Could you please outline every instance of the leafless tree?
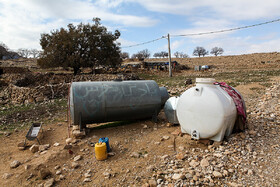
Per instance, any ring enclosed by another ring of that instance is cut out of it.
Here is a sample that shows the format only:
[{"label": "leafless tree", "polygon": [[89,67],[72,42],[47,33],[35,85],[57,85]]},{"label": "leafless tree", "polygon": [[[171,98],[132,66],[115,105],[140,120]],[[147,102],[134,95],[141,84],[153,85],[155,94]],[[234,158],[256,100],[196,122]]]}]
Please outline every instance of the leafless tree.
[{"label": "leafless tree", "polygon": [[157,52],[155,53],[154,53],[153,57],[157,58],[158,57],[162,56],[161,55],[161,54]]},{"label": "leafless tree", "polygon": [[178,52],[178,51],[174,53],[175,58],[187,58],[190,57],[186,54],[182,52]]},{"label": "leafless tree", "polygon": [[148,49],[144,49],[144,50],[138,52],[138,53],[143,55],[143,58],[149,58],[151,54],[149,50]]},{"label": "leafless tree", "polygon": [[181,58],[187,58],[190,57],[186,54],[182,52],[179,54],[180,59]]},{"label": "leafless tree", "polygon": [[132,55],[132,58],[136,59],[136,58],[140,60],[144,60],[145,58],[149,58],[151,54],[150,53],[148,49],[143,49],[145,50],[140,51],[135,54]]},{"label": "leafless tree", "polygon": [[34,58],[39,58],[41,52],[39,50],[35,49],[30,49],[32,50],[29,50],[30,55]]},{"label": "leafless tree", "polygon": [[193,52],[194,57],[195,56],[199,56],[199,57],[203,56],[203,57],[209,53],[210,52],[206,51],[206,49],[202,47],[199,47],[199,46],[195,48]]},{"label": "leafless tree", "polygon": [[168,57],[168,52],[164,51],[160,51],[162,52],[153,53],[155,54],[152,56],[157,57],[164,58]]},{"label": "leafless tree", "polygon": [[168,55],[169,57],[168,52],[164,51],[159,52],[161,53],[161,57],[164,58],[168,57]]},{"label": "leafless tree", "polygon": [[24,58],[28,58],[30,55],[31,54],[29,49],[23,48],[21,48],[17,50],[17,52],[20,56]]},{"label": "leafless tree", "polygon": [[216,47],[212,48],[212,49],[210,53],[216,56],[223,54],[224,50],[220,47]]},{"label": "leafless tree", "polygon": [[122,60],[130,58],[129,57],[129,53],[127,52],[122,52],[121,51],[120,56]]},{"label": "leafless tree", "polygon": [[180,52],[176,51],[174,54],[175,58],[179,58]]}]

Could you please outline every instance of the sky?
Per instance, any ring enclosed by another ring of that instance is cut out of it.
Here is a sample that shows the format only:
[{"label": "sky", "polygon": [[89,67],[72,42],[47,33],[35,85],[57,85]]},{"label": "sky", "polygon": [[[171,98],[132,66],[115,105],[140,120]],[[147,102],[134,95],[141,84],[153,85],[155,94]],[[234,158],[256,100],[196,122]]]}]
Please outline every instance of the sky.
[{"label": "sky", "polygon": [[119,30],[122,33],[118,41],[121,45],[123,52],[127,52],[131,55],[144,49],[148,49],[152,55],[157,52],[168,50],[168,42],[166,38],[144,45],[127,48],[127,46],[133,45],[149,41],[165,36],[169,33],[171,36],[171,54],[177,51],[185,53],[191,56],[195,47],[200,46],[209,51],[214,47],[220,47],[224,49],[224,55],[234,55],[264,52],[280,52],[280,22],[273,23],[251,28],[234,31],[208,35],[181,37],[172,37],[173,35],[188,34],[221,30],[256,24],[280,18],[280,0],[165,0],[0,0],[0,42],[6,44],[10,49],[15,50],[22,48],[33,48],[41,50],[40,39],[42,33],[50,33],[50,31],[65,27],[70,23],[77,24],[81,22],[86,23],[91,23],[92,18],[97,17],[101,18],[101,24],[107,27],[109,31]]}]

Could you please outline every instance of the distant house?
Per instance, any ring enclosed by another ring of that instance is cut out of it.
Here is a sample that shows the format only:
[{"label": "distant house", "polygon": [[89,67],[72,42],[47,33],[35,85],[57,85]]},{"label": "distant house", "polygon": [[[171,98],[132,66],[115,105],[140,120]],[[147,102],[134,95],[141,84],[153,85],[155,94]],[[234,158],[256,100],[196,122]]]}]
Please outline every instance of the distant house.
[{"label": "distant house", "polygon": [[[167,61],[144,61],[145,65],[145,67],[152,67],[150,68],[159,67],[165,67],[169,66],[169,62]],[[178,62],[177,61],[173,61],[171,62],[173,67],[174,67],[178,65]]]},{"label": "distant house", "polygon": [[20,56],[19,57],[18,53],[11,51],[7,50],[6,47],[0,45],[0,60],[5,60],[14,59],[18,59]]},{"label": "distant house", "polygon": [[123,67],[137,67],[137,68],[141,67],[142,62],[126,62],[121,65]]},{"label": "distant house", "polygon": [[[152,69],[159,69],[163,70],[164,69],[168,69],[169,63],[168,61],[144,61],[140,62],[127,62],[122,64],[122,67],[131,67],[138,68],[142,67]],[[172,66],[175,67],[179,64],[178,63],[177,61],[172,61]]]},{"label": "distant house", "polygon": [[14,59],[18,59],[21,57],[17,54],[13,55],[6,55],[2,57],[2,60],[7,60]]},{"label": "distant house", "polygon": [[20,58],[20,55],[18,53],[11,51],[6,51],[6,53],[2,56],[2,60],[5,60],[16,59]]}]

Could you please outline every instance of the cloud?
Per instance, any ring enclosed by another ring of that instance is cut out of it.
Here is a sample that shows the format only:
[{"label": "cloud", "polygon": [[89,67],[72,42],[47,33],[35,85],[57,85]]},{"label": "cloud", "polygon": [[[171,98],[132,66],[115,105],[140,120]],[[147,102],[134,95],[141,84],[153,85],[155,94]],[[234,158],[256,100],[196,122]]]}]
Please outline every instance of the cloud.
[{"label": "cloud", "polygon": [[126,2],[126,0],[96,0],[95,3],[97,5],[101,7],[114,8],[115,8]]},{"label": "cloud", "polygon": [[138,16],[122,14],[116,14],[109,11],[105,8],[99,7],[95,4],[89,1],[73,0],[47,0],[49,1],[41,0],[16,0],[12,1],[8,0],[0,0],[0,21],[1,25],[0,34],[0,41],[6,44],[12,49],[25,48],[40,48],[39,43],[40,34],[48,32],[54,29],[58,29],[65,26],[69,23],[88,22],[94,17],[100,17],[102,21],[106,21],[120,25],[138,27],[149,27],[156,24],[157,20],[149,18],[148,16]]},{"label": "cloud", "polygon": [[274,39],[279,37],[279,33],[275,32],[270,32],[272,33],[266,33],[266,34],[256,38],[256,40],[266,40],[264,41],[270,40],[274,40]]},{"label": "cloud", "polygon": [[280,51],[280,49],[279,45],[280,39],[279,37],[272,40],[266,41],[268,40],[258,40],[257,39],[258,43],[255,42],[257,38],[249,36],[244,37],[236,36],[228,36],[222,40],[218,39],[211,40],[207,41],[204,41],[204,42],[201,46],[205,47],[207,50],[211,51],[212,48],[218,46],[216,47],[221,47],[225,50],[223,55],[230,55],[243,54],[256,53],[267,52]]},{"label": "cloud", "polygon": [[[121,43],[121,46],[124,47],[137,44],[136,42],[127,40],[122,38],[121,36],[117,41],[117,42]],[[125,51],[125,48],[124,49]]]},{"label": "cloud", "polygon": [[[174,35],[205,32],[237,27],[241,25],[248,25],[273,19],[280,16],[280,0],[269,0],[265,1],[255,0],[223,0],[218,2],[215,0],[149,0],[45,0],[0,0],[0,42],[4,43],[13,49],[22,48],[40,48],[39,41],[41,33],[48,33],[53,29],[58,29],[65,26],[69,23],[90,22],[93,17],[100,17],[105,26],[110,30],[118,29],[123,31],[124,35],[119,39],[123,46],[132,45],[138,43],[139,35],[148,36],[157,38],[155,33],[169,33]],[[238,37],[239,32],[230,32],[181,38],[171,38],[171,43],[172,51],[189,48],[199,45],[209,48],[215,45],[225,48],[225,54],[238,54],[238,52],[258,52],[272,50],[278,50],[279,37],[276,28],[274,32],[264,34],[254,39],[244,37],[244,32]],[[148,50],[155,51],[167,50],[167,43],[163,42],[153,47],[151,44]],[[130,35],[135,33],[135,42],[126,39],[125,34],[128,30]],[[140,46],[130,50],[136,50],[147,46]],[[255,33],[247,34],[253,37]],[[173,25],[168,27],[170,21]]]},{"label": "cloud", "polygon": [[186,15],[192,17],[205,17],[203,16],[211,17],[228,19],[233,20],[241,20],[256,19],[271,18],[276,17],[280,15],[279,9],[280,7],[280,1],[276,0],[266,0],[265,2],[262,0],[223,0],[219,1],[215,0],[195,0],[197,1],[189,0],[152,0],[154,1],[146,0],[137,0],[137,2],[147,9],[151,11],[179,15]]},{"label": "cloud", "polygon": [[[99,17],[103,20],[108,21],[112,21],[119,24],[120,23],[124,25],[131,26],[137,26],[142,27],[151,26],[157,23],[158,21],[145,16],[123,15],[119,14],[115,14],[109,11],[104,7],[98,6],[98,3],[94,4],[89,1],[73,0],[47,0],[49,1],[41,0],[24,0],[26,1],[17,0],[13,5],[14,9],[23,9],[27,12],[25,14],[33,15],[42,19],[57,19],[80,20],[90,20],[94,17]],[[10,1],[4,0],[8,5],[13,3],[7,3]]]},{"label": "cloud", "polygon": [[222,30],[231,28],[235,26],[235,24],[227,20],[222,19],[218,19],[202,18],[203,19],[196,20],[192,22],[191,27],[191,28],[177,30],[171,31],[172,33],[172,35],[188,35],[186,37],[198,40],[199,39],[209,39],[220,38],[228,34],[232,34],[234,32],[229,32],[212,34],[194,35],[192,34],[204,33],[209,32]]},{"label": "cloud", "polygon": [[279,48],[280,38],[277,39],[268,41],[261,42],[263,43],[255,44],[251,44],[248,46],[248,50],[245,52],[249,53],[264,52],[280,52],[280,46]]},{"label": "cloud", "polygon": [[185,43],[184,40],[176,40],[173,42],[171,42],[171,49],[174,51],[178,49],[180,47]]}]

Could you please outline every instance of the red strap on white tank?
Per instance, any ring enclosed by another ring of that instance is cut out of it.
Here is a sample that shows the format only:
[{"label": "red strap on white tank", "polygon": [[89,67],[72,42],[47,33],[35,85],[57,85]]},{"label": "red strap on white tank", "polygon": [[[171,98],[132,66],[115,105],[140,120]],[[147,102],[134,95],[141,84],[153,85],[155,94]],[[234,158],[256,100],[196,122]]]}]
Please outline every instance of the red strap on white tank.
[{"label": "red strap on white tank", "polygon": [[237,92],[236,93],[235,89],[224,82],[216,82],[213,84],[218,85],[230,95],[234,102],[236,106],[237,112],[238,115],[242,117],[242,120],[245,125],[247,118],[244,104],[243,103],[241,95]]}]

